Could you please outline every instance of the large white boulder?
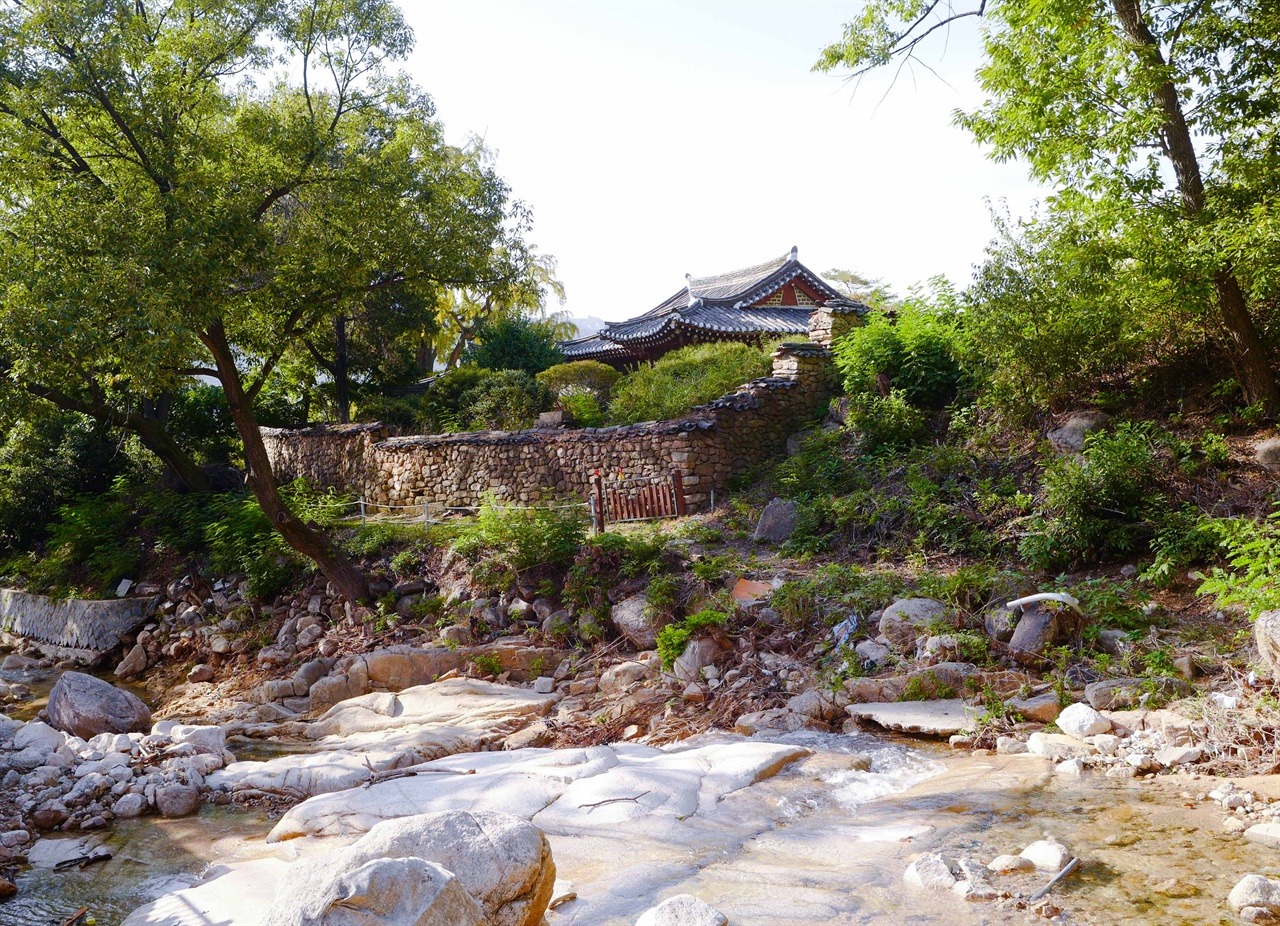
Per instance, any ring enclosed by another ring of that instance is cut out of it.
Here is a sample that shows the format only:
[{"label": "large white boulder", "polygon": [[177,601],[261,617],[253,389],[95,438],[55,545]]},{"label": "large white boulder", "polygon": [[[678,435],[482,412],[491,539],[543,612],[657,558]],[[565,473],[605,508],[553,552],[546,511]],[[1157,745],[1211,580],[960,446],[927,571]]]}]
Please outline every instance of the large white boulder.
[{"label": "large white boulder", "polygon": [[1273,915],[1280,914],[1280,882],[1260,875],[1252,874],[1246,876],[1233,888],[1228,897],[1228,904],[1234,912],[1238,913],[1245,908],[1260,908]]},{"label": "large white boulder", "polygon": [[694,896],[687,894],[681,894],[670,898],[647,911],[637,920],[635,926],[726,926],[728,920],[724,914]]},{"label": "large white boulder", "polygon": [[1019,856],[1029,861],[1038,869],[1050,871],[1058,871],[1064,868],[1070,861],[1072,857],[1070,850],[1053,839],[1046,839],[1037,841],[1023,849]]},{"label": "large white boulder", "polygon": [[[421,861],[437,865],[457,878],[465,893],[481,905],[486,926],[538,926],[551,898],[556,874],[550,847],[541,831],[527,822],[507,813],[447,811],[382,822],[351,846],[307,859],[290,867],[281,882],[265,926],[310,926],[311,922],[337,923],[328,912],[325,919],[313,919],[319,910],[327,911],[352,885],[374,877],[395,893],[402,882],[413,887],[418,868],[369,870],[367,866],[392,860]],[[420,922],[415,919],[375,919],[368,922],[395,924]]]},{"label": "large white boulder", "polygon": [[420,858],[375,859],[351,868],[330,868],[317,873],[325,877],[307,878],[308,892],[294,891],[299,871],[312,868],[322,857],[294,865],[285,875],[275,901],[261,926],[486,926],[481,907],[465,891],[457,877],[439,865]]}]

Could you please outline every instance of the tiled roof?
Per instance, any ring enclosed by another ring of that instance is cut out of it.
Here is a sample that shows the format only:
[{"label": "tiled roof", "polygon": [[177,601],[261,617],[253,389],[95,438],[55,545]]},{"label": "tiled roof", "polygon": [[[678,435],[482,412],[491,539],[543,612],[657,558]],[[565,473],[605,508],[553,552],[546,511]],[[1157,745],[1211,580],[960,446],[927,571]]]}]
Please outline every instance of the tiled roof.
[{"label": "tiled roof", "polygon": [[686,277],[686,286],[643,315],[621,322],[610,324],[595,335],[564,342],[560,346],[566,357],[624,358],[639,347],[668,339],[681,329],[730,334],[807,334],[811,308],[802,306],[752,306],[798,277],[827,301],[842,301],[842,296],[823,280],[799,262],[796,249],[792,248],[789,254],[755,266],[708,277]]}]

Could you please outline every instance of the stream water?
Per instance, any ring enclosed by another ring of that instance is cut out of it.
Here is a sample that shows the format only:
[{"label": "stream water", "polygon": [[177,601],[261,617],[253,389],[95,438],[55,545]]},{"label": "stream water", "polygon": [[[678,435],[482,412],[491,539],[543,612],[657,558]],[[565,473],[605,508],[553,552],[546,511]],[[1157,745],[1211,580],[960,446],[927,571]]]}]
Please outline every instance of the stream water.
[{"label": "stream water", "polygon": [[[936,745],[887,737],[797,734],[787,738],[815,752],[773,778],[729,795],[687,838],[669,839],[624,831],[551,834],[560,881],[556,892],[577,891],[579,899],[547,914],[550,926],[630,926],[646,905],[677,892],[693,893],[726,912],[734,926],[828,926],[834,924],[932,924],[1027,923],[1031,915],[1002,906],[964,903],[948,895],[927,895],[904,887],[902,873],[915,854],[926,850],[971,855],[985,861],[1050,835],[1069,845],[1085,864],[1054,896],[1072,922],[1098,924],[1233,923],[1223,900],[1244,873],[1280,874],[1280,855],[1221,832],[1221,812],[1177,795],[1211,789],[1212,781],[1166,778],[1147,783],[1049,775],[1043,760],[1017,756],[966,757]],[[81,907],[89,907],[99,926],[116,926],[139,905],[194,882],[211,863],[311,852],[329,845],[313,839],[268,846],[264,839],[273,822],[261,812],[205,806],[197,817],[175,821],[150,817],[122,822],[103,835],[115,858],[80,871],[29,870],[18,875],[19,896],[0,905],[0,926],[56,926]],[[1029,895],[1049,879],[1045,874],[992,877],[995,886]],[[247,758],[280,754],[280,747],[231,745]],[[871,756],[871,771],[853,768],[852,755]]]}]

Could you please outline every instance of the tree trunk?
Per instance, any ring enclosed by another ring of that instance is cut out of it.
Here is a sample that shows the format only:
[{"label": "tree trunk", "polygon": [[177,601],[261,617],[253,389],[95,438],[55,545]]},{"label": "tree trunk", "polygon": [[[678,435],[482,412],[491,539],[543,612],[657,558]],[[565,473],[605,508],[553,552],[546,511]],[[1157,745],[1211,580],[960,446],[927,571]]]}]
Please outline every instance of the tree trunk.
[{"label": "tree trunk", "polygon": [[210,492],[210,485],[206,474],[195,462],[177,443],[158,419],[137,415],[132,427],[142,443],[158,458],[165,464],[188,491],[195,492]]},{"label": "tree trunk", "polygon": [[[1250,404],[1261,403],[1270,417],[1280,411],[1280,392],[1261,337],[1248,310],[1247,302],[1237,277],[1228,266],[1213,274],[1221,323],[1226,335],[1228,353],[1246,402]],[[1204,184],[1195,149],[1175,84],[1168,79],[1156,91],[1155,96],[1166,120],[1161,133],[1165,152],[1173,166],[1186,215],[1193,220],[1205,212]],[[1113,7],[1140,60],[1145,64],[1163,69],[1166,64],[1158,41],[1145,21],[1138,0],[1113,0]]]},{"label": "tree trunk", "polygon": [[339,316],[334,320],[335,336],[335,358],[333,372],[338,419],[341,424],[350,423],[350,387],[348,361],[346,318]]},{"label": "tree trunk", "polygon": [[268,518],[292,549],[312,560],[336,588],[352,603],[371,601],[372,597],[366,580],[350,560],[333,549],[327,537],[295,517],[279,493],[265,446],[249,400],[246,396],[224,329],[218,324],[211,327],[202,338],[212,353],[220,373],[230,413],[244,446],[249,486]]},{"label": "tree trunk", "polygon": [[137,434],[141,443],[166,465],[186,490],[193,492],[208,492],[210,488],[207,476],[184,449],[178,444],[159,420],[136,411],[124,412],[105,404],[81,400],[55,389],[36,384],[19,382],[19,386],[29,393],[67,411],[73,411]]}]

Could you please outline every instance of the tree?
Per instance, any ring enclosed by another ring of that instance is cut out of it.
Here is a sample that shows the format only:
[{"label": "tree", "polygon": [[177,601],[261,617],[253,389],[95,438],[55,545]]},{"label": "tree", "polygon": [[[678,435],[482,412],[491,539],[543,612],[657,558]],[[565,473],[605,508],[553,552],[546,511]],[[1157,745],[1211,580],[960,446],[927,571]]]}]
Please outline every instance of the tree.
[{"label": "tree", "polygon": [[244,450],[248,484],[271,522],[294,550],[310,558],[351,601],[368,599],[365,579],[317,528],[295,517],[279,493],[258,425],[254,403],[291,347],[381,289],[484,285],[496,251],[517,246],[528,219],[491,168],[443,144],[430,98],[390,66],[409,52],[413,37],[397,8],[384,0],[55,0],[7,0],[0,8],[0,269],[6,285],[0,305],[0,347],[10,381],[28,387],[90,384],[112,410],[130,409],[199,375],[217,380]]},{"label": "tree", "polygon": [[1117,233],[1159,229],[1180,247],[1183,270],[1212,294],[1220,331],[1246,400],[1274,414],[1280,405],[1274,372],[1249,304],[1240,269],[1221,240],[1224,216],[1246,214],[1259,205],[1274,211],[1273,202],[1239,202],[1240,167],[1274,169],[1275,118],[1280,107],[1280,89],[1273,80],[1280,58],[1276,6],[1268,0],[1156,0],[1142,5],[1138,0],[985,0],[962,11],[942,0],[873,0],[856,21],[846,24],[842,40],[823,50],[817,69],[848,69],[855,77],[885,65],[911,66],[921,45],[963,19],[982,18],[985,60],[977,75],[989,99],[980,109],[956,117],[999,160],[1024,159],[1034,176],[1063,187],[1055,208],[1089,208],[1096,217],[1106,215]]},{"label": "tree", "polygon": [[563,332],[555,322],[528,318],[522,315],[509,314],[480,322],[475,329],[474,340],[463,355],[466,363],[493,370],[518,370],[534,375],[562,361],[564,357],[556,343],[563,337]]}]

